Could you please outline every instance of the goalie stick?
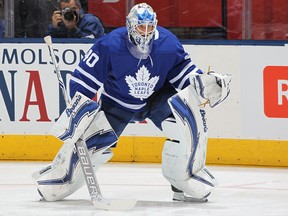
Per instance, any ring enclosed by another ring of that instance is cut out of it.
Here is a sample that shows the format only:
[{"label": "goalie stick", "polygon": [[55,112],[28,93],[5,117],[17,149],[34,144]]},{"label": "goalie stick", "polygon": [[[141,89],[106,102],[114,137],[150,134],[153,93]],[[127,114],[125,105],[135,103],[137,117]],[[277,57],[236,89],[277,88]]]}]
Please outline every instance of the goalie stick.
[{"label": "goalie stick", "polygon": [[[89,152],[83,136],[81,136],[79,140],[75,143],[75,147],[78,155],[80,163],[86,183],[93,205],[100,209],[116,211],[122,210],[126,210],[130,209],[134,207],[137,201],[135,200],[130,200],[110,199],[106,199],[103,197],[98,183],[96,177],[91,161],[91,159],[88,153]],[[45,42],[48,47],[52,62],[55,68],[55,71],[57,75],[58,81],[64,97],[67,106],[71,103],[62,78],[60,72],[59,66],[56,60],[55,54],[53,48],[51,36],[47,36],[43,38]]]}]

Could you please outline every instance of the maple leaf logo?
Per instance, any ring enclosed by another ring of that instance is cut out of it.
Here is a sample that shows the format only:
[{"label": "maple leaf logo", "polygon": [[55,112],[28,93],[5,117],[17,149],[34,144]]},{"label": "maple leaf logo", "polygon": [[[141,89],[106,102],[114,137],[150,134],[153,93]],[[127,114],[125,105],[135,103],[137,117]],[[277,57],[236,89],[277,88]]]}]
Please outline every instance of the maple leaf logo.
[{"label": "maple leaf logo", "polygon": [[150,75],[151,75],[146,67],[143,65],[136,73],[136,78],[130,75],[125,77],[125,80],[129,87],[130,88],[129,93],[131,95],[136,98],[138,98],[141,100],[142,100],[149,97],[149,96],[153,94],[155,86],[159,80],[159,76],[152,77],[150,80]]}]

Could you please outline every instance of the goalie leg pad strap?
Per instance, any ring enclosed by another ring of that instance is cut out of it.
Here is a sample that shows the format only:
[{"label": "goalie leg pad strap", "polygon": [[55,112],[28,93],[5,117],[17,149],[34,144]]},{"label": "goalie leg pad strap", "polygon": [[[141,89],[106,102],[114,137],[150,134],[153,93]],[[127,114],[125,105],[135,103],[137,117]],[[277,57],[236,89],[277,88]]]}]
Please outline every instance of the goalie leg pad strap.
[{"label": "goalie leg pad strap", "polygon": [[164,132],[169,139],[166,140],[162,153],[162,170],[163,174],[172,185],[190,196],[201,199],[209,194],[215,185],[216,181],[212,174],[208,170],[205,166],[206,159],[207,139],[207,127],[205,117],[205,110],[199,108],[200,100],[193,86],[189,86],[169,99],[168,102],[174,115],[175,119],[168,119],[161,124]]},{"label": "goalie leg pad strap", "polygon": [[[51,164],[41,170],[34,173],[32,177],[35,182],[40,193],[46,201],[54,201],[62,199],[68,196],[80,188],[85,182],[78,156],[74,145],[71,145],[70,139],[66,140]],[[112,145],[117,142],[118,138],[111,127],[105,116],[104,111],[99,111],[94,120],[84,134],[92,164],[96,172],[100,165],[101,165],[109,160],[113,155],[112,151],[108,148]]]}]

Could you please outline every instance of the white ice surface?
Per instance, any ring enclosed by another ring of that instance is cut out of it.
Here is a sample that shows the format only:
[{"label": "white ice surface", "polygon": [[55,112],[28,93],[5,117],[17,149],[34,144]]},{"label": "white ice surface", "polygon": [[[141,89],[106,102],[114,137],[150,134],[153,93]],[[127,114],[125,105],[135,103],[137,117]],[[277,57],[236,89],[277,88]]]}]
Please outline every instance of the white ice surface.
[{"label": "white ice surface", "polygon": [[173,202],[169,183],[165,179],[161,174],[161,164],[117,163],[108,163],[101,167],[97,173],[97,177],[104,197],[116,199],[137,199],[139,203],[131,210],[123,212],[118,212],[99,210],[92,205],[87,189],[85,186],[72,195],[62,201],[54,202],[41,202],[30,174],[48,164],[44,162],[1,162],[0,164],[0,216],[21,216],[19,215],[36,216],[100,216],[104,215],[111,216],[155,216],[181,216],[185,215],[198,216],[241,216],[276,216],[288,216],[288,168],[280,168],[246,167],[224,166],[207,166],[218,180],[220,185],[211,193],[208,203],[189,203]]}]

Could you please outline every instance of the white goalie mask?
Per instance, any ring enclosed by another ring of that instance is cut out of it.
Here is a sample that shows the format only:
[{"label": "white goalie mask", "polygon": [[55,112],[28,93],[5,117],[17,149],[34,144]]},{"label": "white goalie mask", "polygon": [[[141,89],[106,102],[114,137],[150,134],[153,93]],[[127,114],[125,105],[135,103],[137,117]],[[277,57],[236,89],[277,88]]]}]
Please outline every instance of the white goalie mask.
[{"label": "white goalie mask", "polygon": [[130,10],[130,11],[127,17],[126,18],[126,25],[128,32],[128,37],[131,43],[132,43],[137,46],[138,50],[142,53],[146,53],[145,54],[149,53],[150,45],[154,37],[154,36],[156,29],[157,23],[156,14],[152,8],[152,7],[145,3],[141,3],[136,5]]}]

